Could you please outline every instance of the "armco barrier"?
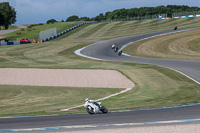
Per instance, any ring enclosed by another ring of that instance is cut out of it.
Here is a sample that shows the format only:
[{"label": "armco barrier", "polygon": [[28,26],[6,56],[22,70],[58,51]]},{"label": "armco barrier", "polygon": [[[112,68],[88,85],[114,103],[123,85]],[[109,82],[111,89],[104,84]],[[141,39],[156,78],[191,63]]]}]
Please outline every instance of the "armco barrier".
[{"label": "armco barrier", "polygon": [[0,46],[13,45],[26,44],[26,42],[24,41],[20,41],[16,42],[4,42],[0,43]]}]

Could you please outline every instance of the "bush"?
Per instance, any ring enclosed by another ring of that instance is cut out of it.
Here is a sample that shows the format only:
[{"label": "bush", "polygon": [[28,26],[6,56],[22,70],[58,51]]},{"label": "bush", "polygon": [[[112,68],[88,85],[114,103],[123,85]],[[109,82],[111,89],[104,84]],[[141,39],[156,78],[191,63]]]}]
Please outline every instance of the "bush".
[{"label": "bush", "polygon": [[56,19],[51,19],[46,22],[48,24],[53,24],[58,21],[54,20]]},{"label": "bush", "polygon": [[32,29],[28,28],[27,31],[32,31]]},{"label": "bush", "polygon": [[18,35],[22,35],[22,33],[20,32],[15,33]]},{"label": "bush", "polygon": [[32,25],[30,25],[26,28],[31,28],[35,26],[33,23]]}]

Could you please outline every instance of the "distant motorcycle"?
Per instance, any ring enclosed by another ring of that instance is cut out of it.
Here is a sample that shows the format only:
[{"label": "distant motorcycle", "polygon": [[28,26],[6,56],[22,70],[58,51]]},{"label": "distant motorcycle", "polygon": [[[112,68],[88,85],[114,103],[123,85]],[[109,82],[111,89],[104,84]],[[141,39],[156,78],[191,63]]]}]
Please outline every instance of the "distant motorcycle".
[{"label": "distant motorcycle", "polygon": [[114,43],[112,46],[112,48],[113,50],[116,46]]},{"label": "distant motorcycle", "polygon": [[108,111],[106,107],[102,106],[101,107],[101,102],[96,102],[93,100],[91,100],[87,98],[85,101],[84,107],[85,107],[87,112],[90,114],[105,113],[109,112]]},{"label": "distant motorcycle", "polygon": [[118,57],[119,56],[122,54],[122,50],[121,49],[118,53]]},{"label": "distant motorcycle", "polygon": [[114,52],[117,52],[119,48],[117,47],[116,46]]}]

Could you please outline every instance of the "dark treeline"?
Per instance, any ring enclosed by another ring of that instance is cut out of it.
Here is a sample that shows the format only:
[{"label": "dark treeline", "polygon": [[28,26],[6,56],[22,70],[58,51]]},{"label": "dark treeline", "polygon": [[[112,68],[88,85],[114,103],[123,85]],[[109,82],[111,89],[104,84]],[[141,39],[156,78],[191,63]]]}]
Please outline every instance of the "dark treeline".
[{"label": "dark treeline", "polygon": [[158,14],[167,14],[168,17],[172,17],[173,12],[174,13],[187,12],[195,11],[199,11],[200,9],[199,7],[191,7],[184,5],[169,5],[165,6],[150,7],[146,7],[134,8],[128,9],[122,8],[124,9],[118,9],[111,12],[106,12],[105,14],[101,13],[97,16],[93,18],[85,17],[83,17],[79,18],[78,16],[74,15],[69,17],[66,21],[94,21],[111,20],[118,19],[129,18],[141,16],[146,16]]},{"label": "dark treeline", "polygon": [[16,21],[16,12],[14,8],[9,5],[9,2],[3,2],[1,3],[0,4],[0,30],[2,26],[3,27],[5,28],[3,29],[8,29],[9,25],[14,24]]}]

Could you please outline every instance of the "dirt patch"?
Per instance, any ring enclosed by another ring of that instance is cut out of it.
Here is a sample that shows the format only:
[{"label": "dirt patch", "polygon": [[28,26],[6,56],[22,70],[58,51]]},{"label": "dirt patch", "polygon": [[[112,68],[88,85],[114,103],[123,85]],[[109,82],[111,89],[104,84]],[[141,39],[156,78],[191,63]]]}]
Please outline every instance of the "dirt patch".
[{"label": "dirt patch", "polygon": [[41,86],[58,86],[79,87],[85,87],[106,88],[130,88],[134,87],[134,83],[128,79],[123,75],[119,72],[114,70],[83,70],[77,69],[79,70],[65,69],[26,69],[6,68],[0,68],[0,84],[3,85],[20,85]]},{"label": "dirt patch", "polygon": [[27,28],[27,26],[21,25],[15,25],[19,28]]},{"label": "dirt patch", "polygon": [[4,38],[6,36],[0,36],[0,39]]}]

